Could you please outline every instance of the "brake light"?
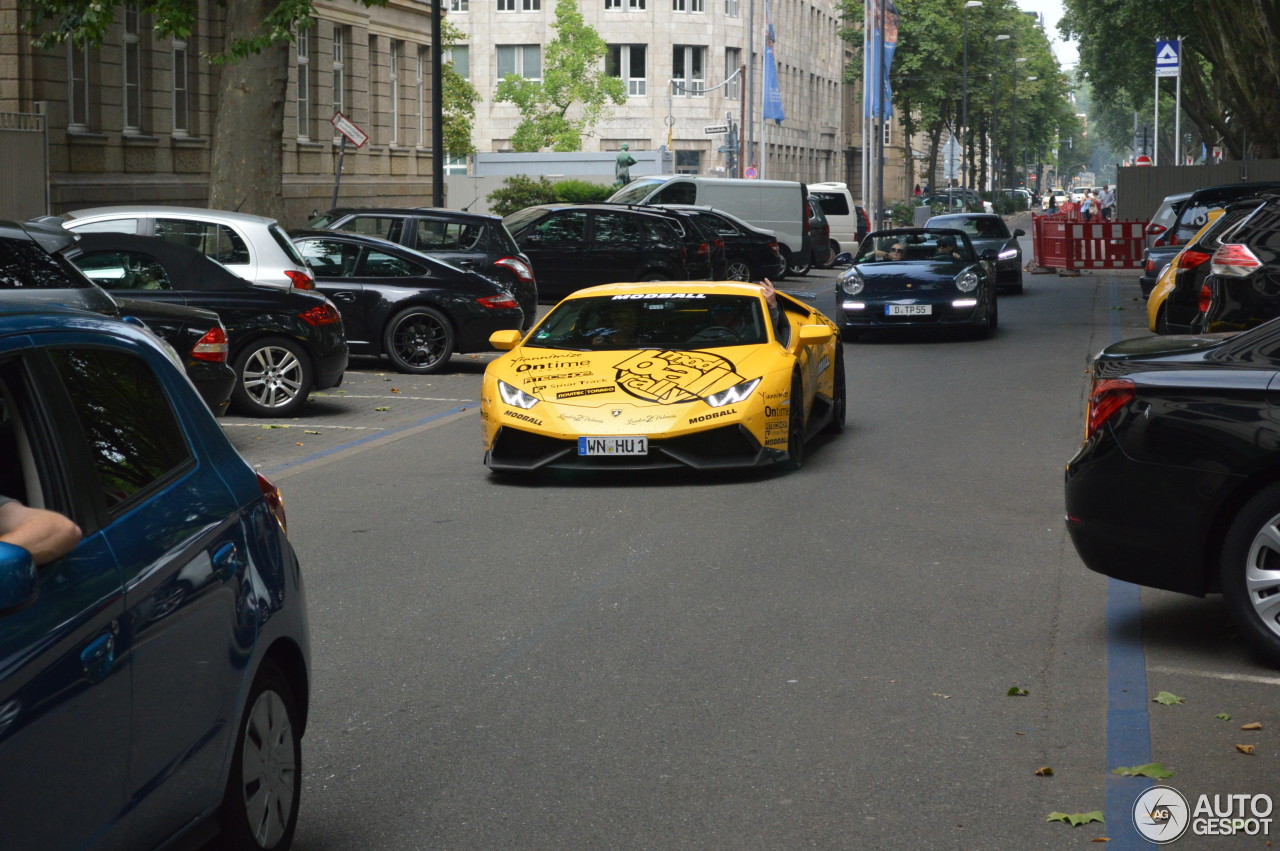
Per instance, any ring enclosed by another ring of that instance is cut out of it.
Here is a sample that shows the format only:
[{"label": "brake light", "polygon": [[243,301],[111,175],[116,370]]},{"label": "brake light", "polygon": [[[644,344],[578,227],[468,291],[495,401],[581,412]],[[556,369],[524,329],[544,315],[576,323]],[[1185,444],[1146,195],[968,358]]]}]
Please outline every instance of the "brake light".
[{"label": "brake light", "polygon": [[1162,225],[1152,222],[1147,227],[1146,232],[1148,235],[1157,236],[1165,232],[1166,228]]},{"label": "brake light", "polygon": [[704,242],[699,245],[696,253],[701,256],[702,255],[706,255],[710,253],[710,247],[708,243]]},{"label": "brake light", "polygon": [[1194,269],[1210,259],[1211,255],[1208,253],[1186,249],[1179,254],[1177,262],[1178,268],[1187,269]]},{"label": "brake light", "polygon": [[1240,244],[1224,244],[1213,254],[1211,270],[1213,274],[1235,277],[1245,277],[1261,267],[1262,263],[1246,245]]},{"label": "brake light", "polygon": [[1106,379],[1104,380],[1095,380],[1088,400],[1085,438],[1087,439],[1112,416],[1137,396],[1134,383],[1128,379]]},{"label": "brake light", "polygon": [[1203,283],[1200,289],[1198,297],[1198,313],[1207,313],[1210,306],[1212,295],[1211,289],[1207,283]]},{"label": "brake light", "polygon": [[295,270],[286,270],[285,274],[291,281],[293,288],[301,290],[315,290],[314,279],[305,273]]},{"label": "brake light", "polygon": [[781,254],[778,242],[774,241],[770,241],[768,244],[769,249],[777,256],[781,257]]},{"label": "brake light", "polygon": [[519,304],[511,295],[503,293],[476,299],[482,306],[492,309],[505,309],[518,308]]},{"label": "brake light", "polygon": [[228,362],[228,344],[226,334],[222,328],[214,327],[207,332],[196,342],[191,351],[191,357],[197,360],[220,363]]},{"label": "brake light", "polygon": [[342,317],[335,307],[327,302],[325,304],[319,305],[299,314],[299,318],[311,325],[316,327],[340,323]]},{"label": "brake light", "polygon": [[1145,264],[1145,271],[1150,273],[1155,271],[1155,264],[1154,259],[1149,256],[1148,257]]},{"label": "brake light", "polygon": [[526,282],[531,282],[535,279],[532,269],[523,261],[515,257],[505,257],[495,261],[494,265],[508,269],[516,275],[519,280]]},{"label": "brake light", "polygon": [[287,534],[287,525],[282,495],[278,488],[261,474],[257,474],[257,481],[266,506],[282,528]]}]

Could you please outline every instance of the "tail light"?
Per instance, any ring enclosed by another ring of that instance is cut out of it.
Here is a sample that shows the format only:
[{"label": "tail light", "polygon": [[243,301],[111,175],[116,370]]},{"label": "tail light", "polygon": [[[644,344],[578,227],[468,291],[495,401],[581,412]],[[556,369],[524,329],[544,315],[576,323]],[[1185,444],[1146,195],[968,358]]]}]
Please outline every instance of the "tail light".
[{"label": "tail light", "polygon": [[532,270],[527,263],[518,258],[508,256],[495,261],[494,265],[508,269],[515,274],[518,279],[524,282],[530,282],[534,281],[534,275]]},{"label": "tail light", "polygon": [[314,290],[315,286],[313,278],[306,273],[295,270],[286,270],[285,274],[291,281],[293,288],[301,290]]},{"label": "tail light", "polygon": [[1211,270],[1213,274],[1234,277],[1245,277],[1261,267],[1262,263],[1246,245],[1229,243],[1222,246],[1213,254]]},{"label": "tail light", "polygon": [[287,532],[287,522],[281,493],[275,485],[261,474],[257,474],[257,481],[265,503],[268,508],[283,530]]},{"label": "tail light", "polygon": [[1110,417],[1136,397],[1135,383],[1128,379],[1106,379],[1094,381],[1088,401],[1086,421],[1086,439],[1093,435]]},{"label": "tail light", "polygon": [[1211,255],[1207,253],[1188,249],[1184,249],[1178,256],[1177,261],[1178,268],[1185,269],[1194,269],[1211,259]]},{"label": "tail light", "polygon": [[341,323],[341,315],[334,306],[327,302],[299,314],[299,318],[311,325],[316,327]]},{"label": "tail light", "polygon": [[781,258],[781,253],[779,245],[777,241],[771,241],[767,244],[771,252]]},{"label": "tail light", "polygon": [[1168,230],[1162,225],[1153,222],[1148,224],[1146,231],[1147,234],[1153,236],[1158,236]]},{"label": "tail light", "polygon": [[482,306],[492,309],[507,309],[518,308],[519,304],[510,294],[503,293],[476,299]]},{"label": "tail light", "polygon": [[1199,291],[1198,298],[1198,312],[1203,314],[1207,312],[1210,306],[1212,298],[1212,291],[1207,283],[1203,283]]},{"label": "tail light", "polygon": [[1154,259],[1148,256],[1145,263],[1145,272],[1151,273],[1155,271],[1155,263]]},{"label": "tail light", "polygon": [[708,255],[710,252],[710,245],[705,242],[699,244],[696,253],[700,256]]},{"label": "tail light", "polygon": [[226,335],[223,329],[218,326],[207,331],[196,343],[191,350],[191,357],[197,360],[220,363],[226,363],[228,358],[228,344]]}]

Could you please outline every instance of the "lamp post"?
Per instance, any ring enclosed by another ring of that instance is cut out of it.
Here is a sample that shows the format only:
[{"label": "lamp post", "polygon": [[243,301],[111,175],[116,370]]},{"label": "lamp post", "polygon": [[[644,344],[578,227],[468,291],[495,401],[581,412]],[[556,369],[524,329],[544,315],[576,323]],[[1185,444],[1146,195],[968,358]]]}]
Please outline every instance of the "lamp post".
[{"label": "lamp post", "polygon": [[[1016,147],[1016,132],[1015,135],[1015,158],[1020,158],[1024,177],[1027,173],[1027,160],[1025,155],[1019,157],[1019,153]],[[1034,75],[1030,75],[1023,78],[1023,82],[1032,82],[1038,80],[1038,76]],[[1037,184],[1037,190],[1039,187],[1038,182]],[[1030,186],[1024,187],[1030,189]]]},{"label": "lamp post", "polygon": [[998,43],[1012,38],[1007,34],[996,34],[993,39],[993,65],[992,78],[993,86],[991,120],[991,138],[989,154],[991,161],[991,184],[990,188],[994,193],[996,180],[996,162],[995,149],[998,131]]},{"label": "lamp post", "polygon": [[1018,68],[1020,64],[1027,62],[1027,57],[1018,57],[1013,60],[1011,71],[1012,100],[1010,122],[1011,126],[1011,142],[1006,156],[1007,178],[1008,189],[1015,188],[1017,157],[1017,90]]},{"label": "lamp post", "polygon": [[982,0],[966,0],[963,9],[963,88],[962,113],[960,131],[962,140],[966,146],[964,157],[967,162],[967,168],[962,168],[962,185],[965,189],[969,188],[970,175],[972,171],[972,141],[968,129],[968,59],[967,36],[967,18],[969,9],[983,6]]}]

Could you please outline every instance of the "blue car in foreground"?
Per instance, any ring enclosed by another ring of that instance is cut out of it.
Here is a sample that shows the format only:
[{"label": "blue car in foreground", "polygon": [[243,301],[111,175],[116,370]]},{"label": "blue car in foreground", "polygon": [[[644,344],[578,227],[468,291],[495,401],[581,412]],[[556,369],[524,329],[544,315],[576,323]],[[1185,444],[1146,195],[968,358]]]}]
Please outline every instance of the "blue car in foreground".
[{"label": "blue car in foreground", "polygon": [[7,849],[149,849],[219,831],[227,848],[285,849],[292,841],[300,803],[301,739],[306,726],[310,686],[308,633],[299,564],[287,536],[280,493],[240,458],[172,356],[146,330],[116,319],[47,305],[9,303],[0,312],[0,494],[68,515],[85,533],[78,547],[60,559],[36,568],[22,548],[0,547],[0,845]]}]

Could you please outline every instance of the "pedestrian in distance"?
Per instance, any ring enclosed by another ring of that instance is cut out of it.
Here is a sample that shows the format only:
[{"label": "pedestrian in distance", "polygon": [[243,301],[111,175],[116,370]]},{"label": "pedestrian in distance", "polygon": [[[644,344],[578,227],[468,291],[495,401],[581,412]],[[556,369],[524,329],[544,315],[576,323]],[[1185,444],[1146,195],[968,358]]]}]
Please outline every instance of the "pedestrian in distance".
[{"label": "pedestrian in distance", "polygon": [[1047,210],[1050,215],[1058,213],[1058,207],[1056,197],[1053,193],[1050,193]]},{"label": "pedestrian in distance", "polygon": [[1081,219],[1085,222],[1091,222],[1094,212],[1095,202],[1091,191],[1086,191],[1081,202],[1080,209]]},{"label": "pedestrian in distance", "polygon": [[1112,221],[1114,217],[1115,194],[1114,189],[1109,185],[1105,185],[1099,196],[1099,203],[1102,221]]}]

